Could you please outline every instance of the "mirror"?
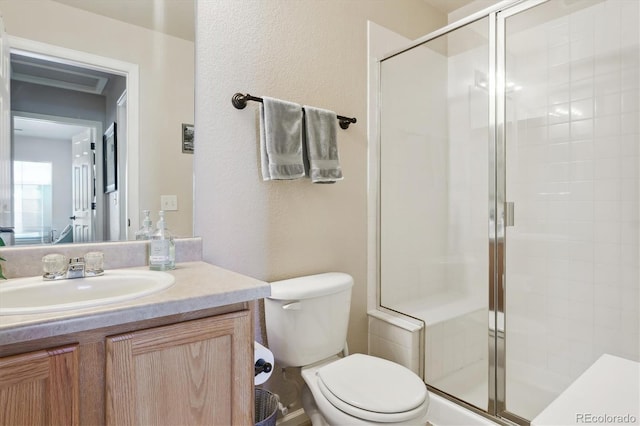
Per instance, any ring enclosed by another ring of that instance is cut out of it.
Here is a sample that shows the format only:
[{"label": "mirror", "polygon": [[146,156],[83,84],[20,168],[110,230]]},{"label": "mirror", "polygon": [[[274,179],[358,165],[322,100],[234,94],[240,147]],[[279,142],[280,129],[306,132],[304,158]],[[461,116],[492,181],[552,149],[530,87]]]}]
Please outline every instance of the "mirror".
[{"label": "mirror", "polygon": [[[59,241],[69,224],[73,227],[73,241],[107,241],[132,239],[140,224],[142,210],[151,210],[155,222],[158,210],[163,208],[161,200],[172,200],[165,215],[169,228],[178,236],[193,236],[193,151],[183,149],[184,127],[194,128],[194,44],[195,0],[130,0],[125,3],[111,0],[0,0],[0,10],[6,33],[12,56],[13,75],[31,75],[31,81],[11,80],[12,121],[10,126],[2,125],[1,132],[22,131],[28,119],[42,126],[51,116],[56,116],[77,135],[87,127],[85,139],[93,149],[80,150],[79,155],[95,156],[89,167],[75,169],[69,157],[65,157],[66,185],[58,185],[54,182],[47,188],[40,182],[36,182],[52,206],[51,225],[30,241],[28,236],[21,239],[23,243],[69,241],[69,235]],[[45,80],[70,81],[74,82],[103,79],[92,96],[102,103],[103,114],[99,117],[87,115],[88,107],[70,108],[68,102],[86,89],[51,87]],[[15,193],[16,180],[13,172],[10,185],[0,183],[0,228],[16,225],[16,204],[34,204],[32,199],[17,203]],[[115,169],[106,174],[103,147],[103,135],[112,123],[117,123]],[[36,104],[34,94],[40,95],[48,91],[56,93],[45,114],[40,110],[30,110],[29,104]],[[85,215],[96,217],[89,225],[77,218],[84,214],[76,214],[77,203],[93,206]],[[84,188],[95,188],[88,197],[77,196],[73,183],[84,183],[87,176],[91,176]],[[0,163],[8,164],[6,147],[0,146]],[[14,193],[13,202],[6,200],[7,185]],[[103,179],[116,175],[117,181],[105,186]],[[13,145],[10,156],[15,161],[18,148]],[[48,70],[58,74],[56,79],[45,75]],[[82,226],[94,227],[92,237]],[[52,149],[47,148],[61,157],[63,149]],[[46,149],[31,149],[45,156]],[[36,72],[24,71],[35,64]],[[34,95],[25,101],[20,95]],[[21,138],[12,136],[14,145]],[[31,165],[20,164],[21,170]]]}]

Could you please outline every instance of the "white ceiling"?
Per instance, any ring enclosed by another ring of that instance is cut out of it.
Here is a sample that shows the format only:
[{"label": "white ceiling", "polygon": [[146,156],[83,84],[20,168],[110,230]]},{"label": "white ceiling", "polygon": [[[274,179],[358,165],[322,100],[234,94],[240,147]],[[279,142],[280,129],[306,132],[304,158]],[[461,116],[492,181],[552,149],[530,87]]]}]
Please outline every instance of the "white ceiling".
[{"label": "white ceiling", "polygon": [[139,26],[158,31],[187,40],[194,41],[195,37],[195,0],[53,0],[61,3],[93,13],[105,16]]},{"label": "white ceiling", "polygon": [[475,0],[423,0],[428,4],[440,11],[448,15],[451,12],[473,2]]},{"label": "white ceiling", "polygon": [[54,139],[67,140],[71,141],[72,136],[79,134],[84,128],[80,126],[43,120],[24,117],[14,117],[14,131],[16,136],[32,137],[40,139]]}]

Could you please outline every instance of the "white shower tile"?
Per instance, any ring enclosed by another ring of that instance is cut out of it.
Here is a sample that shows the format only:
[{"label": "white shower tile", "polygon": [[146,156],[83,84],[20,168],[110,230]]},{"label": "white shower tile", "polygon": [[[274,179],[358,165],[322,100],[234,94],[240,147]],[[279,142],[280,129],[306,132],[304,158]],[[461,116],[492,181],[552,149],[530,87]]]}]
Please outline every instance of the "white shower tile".
[{"label": "white shower tile", "polygon": [[598,137],[616,136],[620,134],[621,126],[621,117],[618,115],[613,115],[609,116],[603,116],[605,117],[597,116],[594,120],[595,124],[594,129],[595,136]]},{"label": "white shower tile", "polygon": [[582,59],[571,62],[570,71],[571,69],[571,80],[572,84],[580,84],[579,82],[585,79],[589,79],[594,77],[594,59],[591,56],[586,58]]},{"label": "white shower tile", "polygon": [[594,283],[605,286],[616,286],[620,285],[620,281],[621,273],[619,265],[615,264],[605,263],[601,262],[598,257],[594,265]]},{"label": "white shower tile", "polygon": [[570,48],[571,52],[570,56],[572,61],[574,61],[592,57],[594,54],[594,42],[592,33],[591,32],[582,35],[584,36],[571,41]]},{"label": "white shower tile", "polygon": [[[585,262],[585,264],[578,263],[578,269],[582,266],[586,266],[588,274],[592,275],[592,263],[594,259],[594,251],[593,244],[589,242],[579,241],[570,241],[568,246],[569,248],[569,258],[576,261]],[[581,275],[585,272],[580,272]]]},{"label": "white shower tile", "polygon": [[585,161],[574,161],[570,163],[570,179],[573,181],[588,180],[592,180],[595,174],[594,171],[594,160],[587,160]]},{"label": "white shower tile", "polygon": [[594,95],[594,78],[586,78],[579,81],[572,80],[570,86],[570,100],[573,101],[589,98],[592,98]]},{"label": "white shower tile", "polygon": [[593,137],[593,120],[589,119],[584,120],[580,120],[576,121],[572,120],[571,125],[571,137],[575,139],[587,139]]},{"label": "white shower tile", "polygon": [[636,68],[636,69],[640,67],[640,53],[638,47],[638,43],[635,44],[623,50],[623,53],[621,57],[621,66],[623,69],[630,68]]},{"label": "white shower tile", "polygon": [[640,296],[638,288],[629,285],[621,288],[621,309],[623,313],[628,313],[632,314],[638,312],[638,301]]},{"label": "white shower tile", "polygon": [[621,222],[619,226],[620,228],[620,242],[623,246],[638,245],[638,223],[637,219],[633,222]]},{"label": "white shower tile", "polygon": [[620,154],[620,149],[621,143],[619,137],[611,136],[601,137],[593,139],[593,157],[597,162],[599,159],[614,158],[619,158]]},{"label": "white shower tile", "polygon": [[626,310],[620,313],[622,326],[621,325],[621,330],[623,334],[633,336],[637,336],[640,331],[640,316],[637,304],[630,310]]},{"label": "white shower tile", "polygon": [[[639,195],[639,183],[637,178],[624,178],[620,180],[619,190],[622,198],[629,200],[637,204]],[[640,161],[639,157],[634,157],[635,161]],[[626,175],[625,171],[623,169],[623,175]],[[637,176],[637,167],[635,173]]]},{"label": "white shower tile", "polygon": [[620,177],[621,158],[602,158],[594,161],[595,179],[600,180],[616,179]]},{"label": "white shower tile", "polygon": [[602,180],[602,179],[594,182],[594,201],[604,202],[617,201],[621,199],[621,194],[620,179],[614,179]]},{"label": "white shower tile", "polygon": [[[569,262],[569,278],[577,280],[586,285],[592,285],[594,280],[593,271],[594,267],[592,261],[586,261],[579,259],[574,259],[572,256]],[[576,255],[576,257],[594,257],[587,253],[586,249],[580,254]]]},{"label": "white shower tile", "polygon": [[555,258],[549,260],[548,267],[548,276],[553,278],[558,279],[566,280],[570,278],[569,269],[569,260]]},{"label": "white shower tile", "polygon": [[623,157],[620,162],[621,164],[620,168],[619,175],[621,179],[628,179],[637,180],[639,176],[639,159],[637,156],[629,157]]},{"label": "white shower tile", "polygon": [[592,201],[594,198],[594,185],[592,181],[577,181],[575,182],[570,182],[569,184],[570,200],[575,201]]},{"label": "white shower tile", "polygon": [[[586,207],[582,209],[578,207],[574,209],[577,212],[572,214],[572,220],[567,223],[567,232],[571,240],[586,242],[594,242],[594,237],[593,208]],[[592,203],[586,202],[587,205]]]},{"label": "white shower tile", "polygon": [[570,79],[570,63],[565,63],[559,65],[553,66],[548,69],[548,86],[553,87],[569,83]]},{"label": "white shower tile", "polygon": [[640,131],[639,122],[639,115],[637,111],[625,113],[621,114],[621,134],[636,134]]},{"label": "white shower tile", "polygon": [[599,303],[595,305],[594,314],[595,312],[594,318],[595,322],[599,327],[613,329],[619,329],[622,324],[622,317],[617,299],[618,295],[614,293],[616,299],[612,301],[608,301],[612,294],[609,287],[598,287],[603,289],[601,292],[596,290],[596,296]]},{"label": "white shower tile", "polygon": [[546,180],[552,182],[564,182],[569,181],[570,171],[570,163],[566,162],[556,162],[550,163],[546,165],[545,170]]},{"label": "white shower tile", "polygon": [[621,82],[620,86],[621,90],[625,91],[625,90],[638,88],[640,87],[639,68],[626,68],[622,70]]},{"label": "white shower tile", "polygon": [[616,223],[620,221],[620,210],[618,204],[616,203],[596,202],[594,205],[594,222],[603,222]]},{"label": "white shower tile", "polygon": [[566,85],[561,85],[556,87],[550,88],[550,89],[547,95],[548,97],[548,105],[554,105],[566,103],[572,99],[570,95],[571,91],[569,84],[564,84]]},{"label": "white shower tile", "polygon": [[567,123],[570,119],[570,105],[569,101],[564,103],[555,104],[549,106],[548,113],[548,123],[550,124]]},{"label": "white shower tile", "polygon": [[639,259],[640,253],[636,245],[625,245],[621,246],[620,255],[620,264],[624,266],[635,267],[636,269],[639,265]]},{"label": "white shower tile", "polygon": [[572,120],[578,120],[592,118],[594,109],[594,103],[593,98],[588,98],[577,100],[573,100],[571,103],[571,116]]},{"label": "white shower tile", "polygon": [[637,112],[640,108],[639,104],[640,102],[640,89],[632,88],[633,89],[626,90],[621,93],[621,108],[622,112]]},{"label": "white shower tile", "polygon": [[548,62],[549,66],[554,66],[566,63],[570,60],[570,44],[568,43],[554,45],[548,48]]},{"label": "white shower tile", "polygon": [[621,110],[621,96],[619,92],[613,93],[600,95],[595,98],[595,109],[596,115],[600,117],[608,115],[619,114]]},{"label": "white shower tile", "polygon": [[600,264],[619,265],[620,263],[620,245],[611,243],[597,243],[594,248],[596,256],[596,262]]},{"label": "white shower tile", "polygon": [[593,140],[582,140],[580,141],[571,141],[570,145],[571,159],[574,160],[590,160],[594,158],[594,144]]},{"label": "white shower tile", "polygon": [[547,301],[547,310],[550,316],[557,318],[568,318],[568,314],[569,300],[565,298],[553,298]]},{"label": "white shower tile", "polygon": [[598,75],[594,77],[593,85],[594,95],[598,96],[604,95],[621,92],[621,83],[620,72],[616,70],[616,72]]},{"label": "white shower tile", "polygon": [[549,140],[553,142],[561,142],[569,140],[570,136],[570,128],[568,123],[561,124],[555,124],[549,126]]},{"label": "white shower tile", "polygon": [[568,161],[572,158],[571,155],[571,148],[572,146],[570,142],[566,142],[562,143],[558,143],[550,144],[544,147],[546,149],[539,153],[542,155],[539,157],[530,157],[534,160],[537,160],[550,162],[559,161]]},{"label": "white shower tile", "polygon": [[620,229],[618,223],[602,222],[595,222],[593,225],[594,242],[599,243],[609,243],[618,244],[621,242]]},{"label": "white shower tile", "polygon": [[545,31],[547,39],[547,46],[551,47],[556,45],[568,43],[570,39],[569,36],[570,32],[569,21],[566,17],[562,17],[549,23]]},{"label": "white shower tile", "polygon": [[620,58],[618,55],[613,55],[610,53],[606,53],[595,56],[594,64],[594,71],[596,76],[604,75],[609,74],[614,74],[618,75],[619,71],[621,67]]}]

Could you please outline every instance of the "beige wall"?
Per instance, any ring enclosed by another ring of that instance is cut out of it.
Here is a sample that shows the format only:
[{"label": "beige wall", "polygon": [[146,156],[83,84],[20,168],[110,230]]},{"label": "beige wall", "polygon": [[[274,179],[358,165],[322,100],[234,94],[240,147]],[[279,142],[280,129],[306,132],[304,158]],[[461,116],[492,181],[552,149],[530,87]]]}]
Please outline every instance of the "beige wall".
[{"label": "beige wall", "polygon": [[[178,194],[179,212],[167,212],[168,225],[178,236],[192,236],[193,195],[193,155],[181,153],[181,123],[193,123],[194,42],[173,37],[87,12],[48,0],[0,0],[0,11],[9,35],[111,58],[139,65],[139,103],[140,107],[139,124],[139,208],[155,211],[160,210],[160,195]],[[133,224],[139,221],[140,212],[128,212]]]},{"label": "beige wall", "polygon": [[[328,271],[341,271],[351,274],[355,280],[348,341],[353,352],[367,352],[366,293],[367,265],[367,19],[414,39],[444,25],[447,19],[420,0],[341,0],[311,1],[271,0],[267,1],[199,0],[197,4],[196,124],[197,146],[195,157],[195,233],[203,238],[204,260],[268,281]],[[230,104],[234,92],[247,92],[335,110],[338,114],[357,117],[358,123],[345,130],[338,129],[339,146],[344,180],[333,185],[312,185],[308,179],[284,182],[262,182],[259,168],[257,104],[251,102],[245,110],[237,110]]]}]

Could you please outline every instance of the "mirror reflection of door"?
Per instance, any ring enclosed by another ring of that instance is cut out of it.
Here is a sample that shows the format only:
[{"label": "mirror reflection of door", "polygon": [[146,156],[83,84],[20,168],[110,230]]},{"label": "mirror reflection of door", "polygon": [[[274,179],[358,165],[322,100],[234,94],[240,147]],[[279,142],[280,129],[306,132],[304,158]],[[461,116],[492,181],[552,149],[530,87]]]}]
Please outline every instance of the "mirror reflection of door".
[{"label": "mirror reflection of door", "polygon": [[70,218],[73,224],[73,242],[89,242],[94,241],[93,211],[94,202],[93,198],[94,190],[94,177],[93,172],[94,168],[93,149],[95,145],[95,137],[92,137],[91,130],[88,128],[80,133],[72,137],[72,196],[73,214]]}]

